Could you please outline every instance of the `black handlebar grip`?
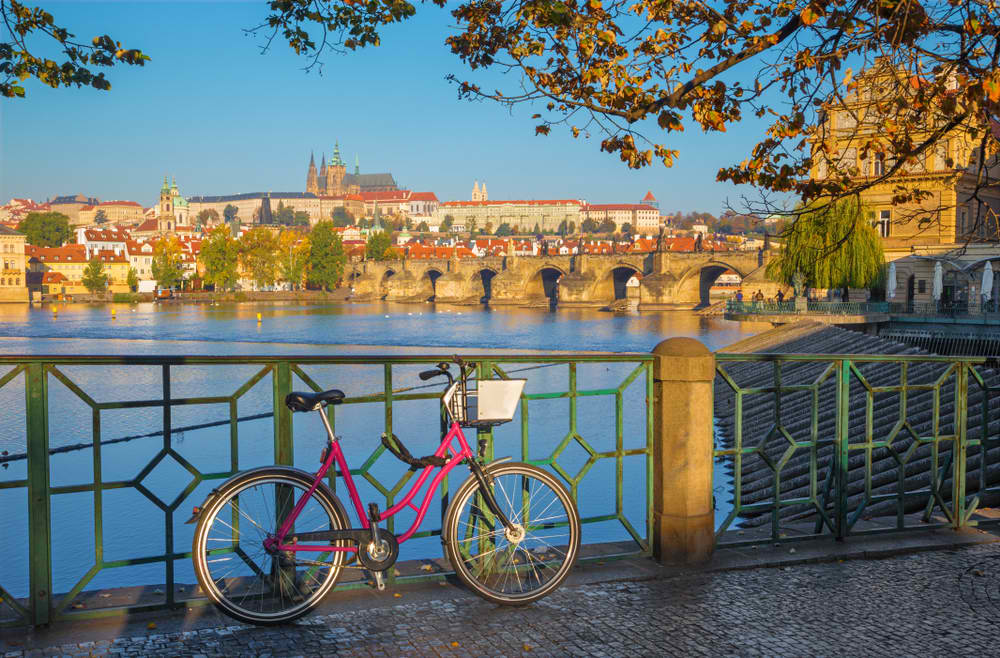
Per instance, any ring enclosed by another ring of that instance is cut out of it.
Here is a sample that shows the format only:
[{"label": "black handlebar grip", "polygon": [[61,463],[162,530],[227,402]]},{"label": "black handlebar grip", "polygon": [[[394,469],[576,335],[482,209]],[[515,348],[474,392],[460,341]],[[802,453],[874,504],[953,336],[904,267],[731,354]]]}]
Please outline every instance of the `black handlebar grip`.
[{"label": "black handlebar grip", "polygon": [[432,369],[434,370],[429,370],[419,373],[419,378],[424,381],[444,374],[440,369]]}]

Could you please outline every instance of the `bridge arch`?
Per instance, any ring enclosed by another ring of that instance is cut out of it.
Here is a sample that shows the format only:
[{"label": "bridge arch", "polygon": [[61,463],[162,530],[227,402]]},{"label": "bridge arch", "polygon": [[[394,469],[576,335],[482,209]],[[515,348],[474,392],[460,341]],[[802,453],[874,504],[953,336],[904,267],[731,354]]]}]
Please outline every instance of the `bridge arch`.
[{"label": "bridge arch", "polygon": [[487,303],[492,296],[492,281],[495,276],[500,273],[499,269],[487,266],[483,266],[478,268],[470,274],[469,281],[470,289],[475,290],[481,290],[480,303]]},{"label": "bridge arch", "polygon": [[676,285],[674,298],[677,303],[690,303],[698,307],[710,305],[710,289],[717,279],[728,270],[734,271],[744,280],[749,273],[742,272],[742,268],[736,267],[724,261],[715,258],[687,270],[682,276]]},{"label": "bridge arch", "polygon": [[643,276],[642,268],[625,261],[620,261],[607,269],[595,282],[592,292],[592,301],[610,304],[614,301],[627,298],[627,283],[634,275]]},{"label": "bridge arch", "polygon": [[529,276],[525,280],[526,284],[524,293],[527,300],[539,300],[547,298],[550,306],[555,306],[558,301],[558,280],[567,273],[566,269],[552,263],[545,263],[539,267]]},{"label": "bridge arch", "polygon": [[420,278],[421,296],[424,300],[434,300],[436,296],[436,287],[437,279],[444,273],[436,267],[428,267],[423,273]]},{"label": "bridge arch", "polygon": [[390,267],[387,267],[382,274],[379,280],[379,290],[378,295],[379,299],[383,299],[387,296],[388,292],[389,279],[395,275],[396,271]]}]

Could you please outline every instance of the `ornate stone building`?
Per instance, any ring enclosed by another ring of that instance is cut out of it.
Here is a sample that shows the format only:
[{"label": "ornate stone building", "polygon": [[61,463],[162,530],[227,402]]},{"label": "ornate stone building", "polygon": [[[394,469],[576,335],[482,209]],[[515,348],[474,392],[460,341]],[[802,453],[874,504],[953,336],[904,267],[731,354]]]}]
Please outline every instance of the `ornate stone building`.
[{"label": "ornate stone building", "polygon": [[321,160],[321,165],[318,171],[312,154],[307,173],[306,192],[319,196],[334,196],[355,195],[364,192],[394,191],[398,189],[392,173],[360,174],[359,157],[355,158],[354,173],[347,173],[346,163],[342,160],[338,142],[328,165],[324,154]]},{"label": "ornate stone building", "polygon": [[[945,249],[969,242],[995,241],[1000,239],[1000,225],[997,220],[1000,209],[1000,190],[993,184],[979,190],[978,199],[973,197],[981,156],[977,141],[961,126],[951,130],[934,147],[906,162],[889,178],[883,176],[895,166],[895,161],[873,145],[887,143],[885,124],[895,117],[886,115],[884,106],[897,107],[885,96],[899,87],[886,81],[901,74],[881,60],[859,76],[841,102],[827,104],[813,136],[813,158],[812,179],[819,180],[842,175],[867,185],[859,194],[870,209],[870,220],[881,235],[888,259],[898,258],[916,247],[933,246]],[[996,181],[1000,172],[1000,157],[987,152],[984,170],[989,181]],[[903,203],[892,202],[900,191],[920,190],[928,194],[925,199]],[[940,119],[929,117],[922,132],[911,136],[917,144],[941,125]],[[912,78],[907,81],[914,88],[927,83],[924,79]],[[993,138],[1000,140],[1000,125],[993,123]]]},{"label": "ornate stone building", "polygon": [[28,302],[28,290],[26,278],[25,235],[5,226],[0,225],[0,251],[3,261],[3,268],[0,272],[0,302]]}]

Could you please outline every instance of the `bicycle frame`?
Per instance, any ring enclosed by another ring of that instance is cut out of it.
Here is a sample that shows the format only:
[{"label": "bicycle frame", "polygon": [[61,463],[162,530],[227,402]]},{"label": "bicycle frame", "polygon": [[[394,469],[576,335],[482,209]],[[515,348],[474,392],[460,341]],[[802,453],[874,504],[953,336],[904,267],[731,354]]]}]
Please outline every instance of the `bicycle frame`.
[{"label": "bicycle frame", "polygon": [[[449,459],[443,467],[427,466],[422,469],[416,481],[401,501],[380,514],[380,522],[388,519],[408,506],[418,514],[410,528],[396,539],[400,545],[405,542],[417,531],[423,520],[442,479],[463,460],[476,458],[458,422],[454,422],[433,455]],[[357,552],[357,546],[345,546],[286,544],[285,539],[305,505],[335,461],[344,479],[352,503],[364,529],[368,529],[370,525],[342,450],[338,440],[331,440],[326,457],[309,490],[302,495],[276,535],[276,550],[298,552]],[[434,469],[439,467],[418,509],[412,502]],[[457,441],[457,448],[452,444]]]}]

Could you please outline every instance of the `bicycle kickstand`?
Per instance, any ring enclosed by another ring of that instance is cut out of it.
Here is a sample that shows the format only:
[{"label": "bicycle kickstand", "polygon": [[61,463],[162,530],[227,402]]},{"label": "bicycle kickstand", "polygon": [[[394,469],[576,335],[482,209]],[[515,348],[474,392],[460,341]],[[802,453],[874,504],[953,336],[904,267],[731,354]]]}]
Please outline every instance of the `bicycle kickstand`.
[{"label": "bicycle kickstand", "polygon": [[384,573],[383,571],[373,571],[372,574],[374,578],[375,582],[375,586],[378,591],[383,591],[386,589]]}]

